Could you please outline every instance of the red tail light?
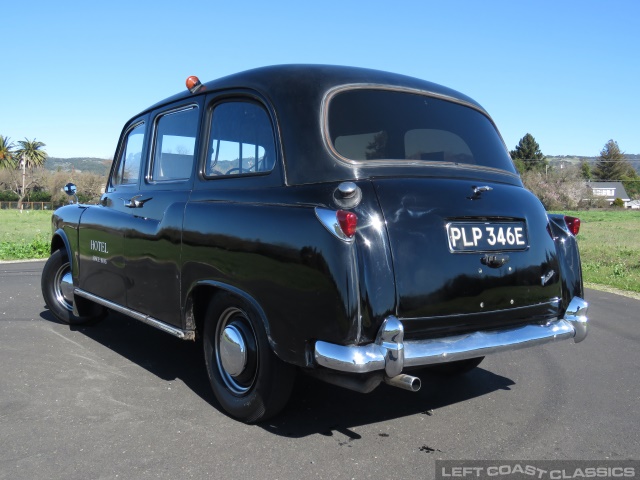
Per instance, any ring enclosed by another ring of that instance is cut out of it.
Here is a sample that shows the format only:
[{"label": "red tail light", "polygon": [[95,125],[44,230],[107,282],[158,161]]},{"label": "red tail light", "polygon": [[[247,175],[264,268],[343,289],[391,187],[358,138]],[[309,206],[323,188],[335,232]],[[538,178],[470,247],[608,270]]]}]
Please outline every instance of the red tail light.
[{"label": "red tail light", "polygon": [[355,213],[342,210],[336,212],[337,219],[341,229],[347,237],[351,238],[355,235],[357,226],[357,217]]},{"label": "red tail light", "polygon": [[575,236],[579,233],[581,222],[579,218],[568,216],[564,216],[564,219],[567,226],[570,232]]}]

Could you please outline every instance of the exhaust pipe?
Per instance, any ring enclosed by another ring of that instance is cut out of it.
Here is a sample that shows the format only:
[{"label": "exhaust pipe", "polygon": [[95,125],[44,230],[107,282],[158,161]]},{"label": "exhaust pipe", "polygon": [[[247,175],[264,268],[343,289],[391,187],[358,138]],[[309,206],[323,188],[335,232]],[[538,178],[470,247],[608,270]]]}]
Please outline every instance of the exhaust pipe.
[{"label": "exhaust pipe", "polygon": [[390,385],[414,392],[420,391],[421,385],[421,380],[417,377],[412,376],[404,374],[401,374],[394,377],[384,377],[384,382]]}]

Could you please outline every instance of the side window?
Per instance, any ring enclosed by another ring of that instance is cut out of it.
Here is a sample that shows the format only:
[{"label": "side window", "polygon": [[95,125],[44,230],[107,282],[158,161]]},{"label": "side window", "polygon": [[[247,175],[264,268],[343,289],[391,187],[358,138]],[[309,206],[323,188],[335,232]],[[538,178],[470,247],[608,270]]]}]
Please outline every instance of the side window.
[{"label": "side window", "polygon": [[155,137],[150,180],[157,182],[188,180],[191,176],[195,155],[195,148],[198,125],[199,113],[197,106],[191,106],[186,109],[175,111],[159,116],[155,125]]},{"label": "side window", "polygon": [[210,140],[205,171],[205,175],[209,177],[220,175],[235,175],[268,172],[272,170],[276,159],[276,154],[273,131],[269,116],[265,109],[256,103],[249,101],[229,101],[215,106],[211,118]]},{"label": "side window", "polygon": [[140,168],[146,128],[144,123],[140,123],[128,131],[124,143],[124,148],[120,154],[118,167],[114,174],[112,181],[112,186],[120,185],[137,184],[139,178]]}]

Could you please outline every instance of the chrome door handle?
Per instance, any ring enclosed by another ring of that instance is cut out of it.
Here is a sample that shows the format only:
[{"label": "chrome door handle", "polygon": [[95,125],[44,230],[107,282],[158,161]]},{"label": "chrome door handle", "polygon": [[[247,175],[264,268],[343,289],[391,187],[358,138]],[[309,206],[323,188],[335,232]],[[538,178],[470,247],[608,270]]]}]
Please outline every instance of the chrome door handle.
[{"label": "chrome door handle", "polygon": [[120,199],[124,201],[124,206],[128,208],[140,208],[148,201],[152,199],[152,197],[151,197],[144,199],[140,198],[143,196],[140,194],[135,196],[128,200],[123,198]]}]

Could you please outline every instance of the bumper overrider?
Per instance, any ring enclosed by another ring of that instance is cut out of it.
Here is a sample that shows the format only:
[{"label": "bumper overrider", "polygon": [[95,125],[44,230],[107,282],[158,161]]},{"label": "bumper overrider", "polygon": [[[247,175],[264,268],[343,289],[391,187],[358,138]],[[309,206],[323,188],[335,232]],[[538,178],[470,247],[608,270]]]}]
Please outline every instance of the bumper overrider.
[{"label": "bumper overrider", "polygon": [[587,336],[588,324],[587,312],[589,304],[581,298],[573,297],[563,317],[549,322],[544,325],[531,325],[500,330],[481,331],[450,337],[422,340],[404,341],[404,329],[400,320],[393,316],[387,317],[381,327],[374,343],[361,346],[343,346],[321,341],[316,341],[314,356],[317,364],[332,370],[349,374],[368,374],[374,372],[383,373],[383,380],[392,385],[414,391],[420,388],[419,378],[401,373],[405,367],[418,367],[484,356],[489,354],[540,345],[554,341],[573,338],[575,343],[581,342]]}]

